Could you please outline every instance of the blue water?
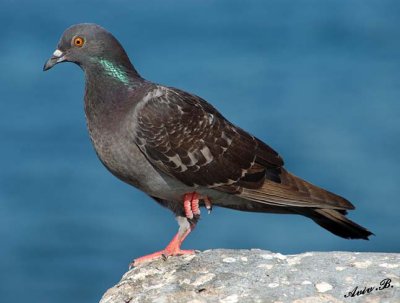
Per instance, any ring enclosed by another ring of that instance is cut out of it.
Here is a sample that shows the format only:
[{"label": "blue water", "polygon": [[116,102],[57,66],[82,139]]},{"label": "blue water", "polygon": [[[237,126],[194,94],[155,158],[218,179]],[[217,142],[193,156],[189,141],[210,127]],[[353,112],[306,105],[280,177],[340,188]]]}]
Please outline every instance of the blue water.
[{"label": "blue water", "polygon": [[400,190],[400,3],[396,1],[231,1],[61,1],[1,1],[0,5],[0,244],[0,302],[97,302],[107,288],[117,282],[133,258],[162,248],[176,231],[177,226],[171,213],[155,203],[144,194],[116,179],[98,162],[87,134],[83,111],[83,72],[73,64],[61,64],[45,74],[41,71],[44,62],[53,51],[62,32],[69,25],[80,22],[96,22],[113,32],[125,47],[140,73],[148,79],[196,93],[213,103],[229,119],[267,142],[281,153],[288,169],[312,182],[345,196],[358,207],[350,217],[377,234],[369,241],[349,241],[334,236],[304,217],[244,213],[216,208],[210,216],[204,215],[198,227],[185,243],[185,248],[262,248],[284,253],[338,250],[400,252],[399,196]]}]

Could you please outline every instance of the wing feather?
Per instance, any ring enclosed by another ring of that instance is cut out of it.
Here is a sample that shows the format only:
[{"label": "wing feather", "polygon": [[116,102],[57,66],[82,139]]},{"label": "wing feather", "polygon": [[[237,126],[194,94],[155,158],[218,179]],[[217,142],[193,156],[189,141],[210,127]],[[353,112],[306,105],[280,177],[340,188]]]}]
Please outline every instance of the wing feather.
[{"label": "wing feather", "polygon": [[[137,112],[136,143],[149,160],[160,170],[178,179],[189,186],[208,186],[225,191],[245,176],[255,175],[242,183],[251,187],[265,179],[266,171],[270,170],[269,174],[275,178],[279,179],[276,169],[283,165],[283,161],[274,150],[246,132],[230,123],[210,104],[198,97],[176,89],[161,87],[155,87],[148,95],[153,97],[144,98],[144,103]],[[252,169],[259,157],[265,165],[252,171]]]}]

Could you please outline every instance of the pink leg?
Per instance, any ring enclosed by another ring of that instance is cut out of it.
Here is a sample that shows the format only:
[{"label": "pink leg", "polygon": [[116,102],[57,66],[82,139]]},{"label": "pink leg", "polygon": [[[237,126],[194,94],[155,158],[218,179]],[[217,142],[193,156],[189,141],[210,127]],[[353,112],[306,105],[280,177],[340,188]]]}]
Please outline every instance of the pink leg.
[{"label": "pink leg", "polygon": [[191,205],[192,198],[193,194],[191,193],[189,193],[184,195],[184,209],[186,218],[191,219],[193,219],[193,213]]},{"label": "pink leg", "polygon": [[200,216],[199,201],[200,196],[195,191],[192,196],[191,205],[192,210],[194,215]]},{"label": "pink leg", "polygon": [[184,195],[184,206],[185,214],[188,219],[193,219],[194,215],[199,216],[200,216],[199,201],[200,197],[198,193],[194,192],[193,193],[189,193]]},{"label": "pink leg", "polygon": [[158,251],[154,253],[135,259],[134,262],[131,263],[129,267],[131,268],[147,261],[151,261],[160,257],[178,256],[181,255],[190,254],[194,254],[194,250],[181,250],[180,247],[185,238],[189,235],[189,233],[193,230],[194,226],[190,228],[182,235],[178,232],[164,250]]},{"label": "pink leg", "polygon": [[200,196],[196,192],[188,193],[184,195],[184,209],[186,218],[182,217],[178,217],[178,221],[180,228],[178,232],[164,250],[158,251],[149,255],[144,256],[134,260],[130,265],[130,269],[131,268],[147,261],[150,261],[162,257],[175,256],[187,254],[194,254],[194,250],[180,250],[181,245],[185,239],[194,228],[195,227],[195,223],[188,224],[190,222],[186,219],[193,219],[195,215],[200,216],[199,201]]}]

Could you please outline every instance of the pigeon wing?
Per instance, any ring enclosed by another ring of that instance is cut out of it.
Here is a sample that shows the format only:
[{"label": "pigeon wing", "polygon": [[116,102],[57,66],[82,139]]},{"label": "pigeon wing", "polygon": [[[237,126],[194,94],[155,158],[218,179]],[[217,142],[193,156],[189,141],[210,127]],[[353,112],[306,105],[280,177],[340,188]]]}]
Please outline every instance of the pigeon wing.
[{"label": "pigeon wing", "polygon": [[263,184],[266,178],[276,182],[280,182],[280,168],[283,164],[281,157],[271,148],[253,136],[230,123],[211,105],[201,98],[177,89],[157,86],[148,93],[137,107],[137,117],[135,141],[150,162],[156,167],[165,173],[178,179],[188,186],[204,186],[227,192],[238,193],[243,187],[250,188],[258,188]]}]

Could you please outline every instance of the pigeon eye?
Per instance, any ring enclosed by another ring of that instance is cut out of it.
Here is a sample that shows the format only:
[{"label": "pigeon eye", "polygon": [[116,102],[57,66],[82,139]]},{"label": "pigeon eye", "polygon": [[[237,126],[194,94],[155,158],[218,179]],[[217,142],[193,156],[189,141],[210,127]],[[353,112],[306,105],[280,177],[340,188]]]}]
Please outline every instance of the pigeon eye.
[{"label": "pigeon eye", "polygon": [[73,44],[78,47],[82,47],[84,43],[85,42],[83,38],[78,36],[79,37],[75,37],[73,40]]}]

